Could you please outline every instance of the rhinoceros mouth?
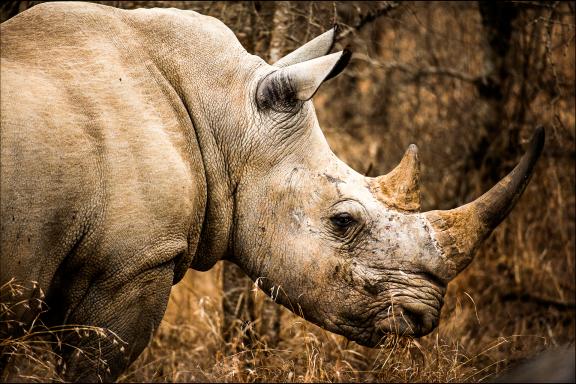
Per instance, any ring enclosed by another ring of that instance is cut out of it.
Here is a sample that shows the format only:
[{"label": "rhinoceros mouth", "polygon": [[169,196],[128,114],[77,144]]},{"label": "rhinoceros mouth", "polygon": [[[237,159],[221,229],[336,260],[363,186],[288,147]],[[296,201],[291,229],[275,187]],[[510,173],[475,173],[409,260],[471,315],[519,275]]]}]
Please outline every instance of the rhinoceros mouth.
[{"label": "rhinoceros mouth", "polygon": [[348,301],[348,305],[337,315],[328,316],[336,332],[364,346],[374,347],[386,340],[388,335],[395,335],[413,337],[421,337],[431,332],[437,327],[446,287],[443,281],[435,279],[424,273],[393,269],[364,272],[361,276],[363,282],[360,289],[356,288],[355,300]]},{"label": "rhinoceros mouth", "polygon": [[[402,287],[397,286],[388,292],[389,298],[389,304],[385,310],[378,314],[374,322],[374,326],[378,333],[391,333],[402,336],[420,337],[426,335],[436,328],[438,324],[440,312],[443,305],[443,301],[445,290],[445,285],[439,284],[434,280],[426,279],[425,277],[418,280],[417,286],[409,285]],[[412,283],[416,283],[415,277]]]},{"label": "rhinoceros mouth", "polygon": [[396,309],[388,314],[375,321],[371,329],[364,329],[365,332],[355,333],[351,338],[348,332],[347,337],[364,346],[371,347],[376,347],[382,344],[388,337],[393,335],[403,337],[421,337],[427,335],[435,329],[439,321],[439,313],[427,311],[423,312],[403,308],[401,309]]},{"label": "rhinoceros mouth", "polygon": [[389,336],[394,335],[408,337],[421,337],[433,331],[438,325],[440,312],[443,302],[442,297],[430,297],[426,300],[416,300],[412,297],[396,297],[392,304],[389,300],[386,304],[377,306],[380,310],[375,309],[363,314],[368,317],[348,312],[336,321],[328,321],[329,325],[333,325],[332,330],[361,345],[369,347],[376,347],[386,341]]},{"label": "rhinoceros mouth", "polygon": [[375,327],[379,333],[391,333],[403,336],[421,337],[431,332],[437,326],[439,318],[439,309],[424,303],[407,303],[389,307],[386,316],[380,319],[375,322]]}]

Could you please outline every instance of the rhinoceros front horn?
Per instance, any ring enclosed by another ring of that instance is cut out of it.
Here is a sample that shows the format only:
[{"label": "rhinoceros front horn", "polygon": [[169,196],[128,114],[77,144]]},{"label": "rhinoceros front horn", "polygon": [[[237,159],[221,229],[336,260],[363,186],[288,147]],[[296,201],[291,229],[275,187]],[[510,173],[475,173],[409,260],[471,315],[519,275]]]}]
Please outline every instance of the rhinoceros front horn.
[{"label": "rhinoceros front horn", "polygon": [[433,232],[432,236],[446,259],[445,271],[447,280],[452,279],[472,261],[474,251],[480,244],[507,215],[513,207],[525,188],[543,148],[544,140],[544,129],[540,127],[536,129],[527,151],[517,166],[503,179],[487,192],[477,199],[463,206],[450,210],[437,210],[424,213],[432,228]]}]

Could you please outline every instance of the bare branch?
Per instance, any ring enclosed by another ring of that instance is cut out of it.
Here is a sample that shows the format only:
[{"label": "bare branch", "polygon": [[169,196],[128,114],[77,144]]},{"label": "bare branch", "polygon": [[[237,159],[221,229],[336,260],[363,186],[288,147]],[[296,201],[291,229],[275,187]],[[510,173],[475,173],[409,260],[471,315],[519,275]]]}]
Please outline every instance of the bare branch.
[{"label": "bare branch", "polygon": [[452,77],[457,79],[475,84],[482,81],[485,77],[485,76],[476,77],[471,75],[454,69],[448,68],[432,66],[417,68],[407,64],[394,61],[381,62],[373,59],[366,55],[359,53],[354,56],[354,58],[368,62],[374,66],[383,68],[387,70],[399,70],[409,74],[414,78],[425,76],[445,76]]},{"label": "bare branch", "polygon": [[364,26],[382,16],[387,15],[400,4],[396,1],[385,1],[387,2],[382,2],[374,9],[370,10],[364,14],[359,14],[359,19],[354,25],[350,26],[346,26],[346,29],[340,33],[338,35],[336,39],[338,41],[342,40],[348,37],[351,33],[360,31]]},{"label": "bare branch", "polygon": [[568,301],[563,301],[559,299],[549,297],[545,297],[537,295],[532,293],[513,292],[505,295],[501,298],[505,301],[514,300],[518,300],[522,301],[531,302],[542,305],[548,305],[560,308],[561,309],[572,309],[576,308],[576,303]]}]

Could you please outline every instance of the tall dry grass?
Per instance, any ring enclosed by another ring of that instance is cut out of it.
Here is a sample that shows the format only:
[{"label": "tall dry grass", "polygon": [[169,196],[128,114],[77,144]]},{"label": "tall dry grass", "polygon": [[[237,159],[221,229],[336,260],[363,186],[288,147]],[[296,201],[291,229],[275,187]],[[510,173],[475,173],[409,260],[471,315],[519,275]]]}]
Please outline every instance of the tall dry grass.
[{"label": "tall dry grass", "polygon": [[[365,348],[304,321],[286,310],[282,310],[282,325],[279,344],[272,348],[256,339],[247,347],[242,345],[247,328],[239,325],[236,335],[226,342],[222,334],[221,277],[221,266],[204,273],[191,271],[183,282],[174,289],[165,318],[149,346],[135,363],[119,378],[120,382],[317,382],[479,382],[496,377],[505,367],[519,358],[533,355],[535,351],[553,346],[564,331],[568,317],[547,332],[549,337],[532,333],[506,334],[493,326],[501,324],[500,319],[483,324],[488,311],[479,310],[467,292],[462,296],[451,286],[440,327],[430,335],[418,340],[391,336],[378,348]],[[106,329],[84,326],[47,327],[39,321],[23,329],[20,336],[1,340],[2,356],[6,368],[1,380],[11,382],[64,382],[65,366],[57,351],[68,334],[83,337],[92,335],[119,343],[123,341]],[[94,364],[105,366],[97,350],[79,351],[92,357]],[[479,337],[472,332],[497,332],[499,336]],[[22,285],[9,284],[8,289],[21,295]],[[12,310],[2,306],[2,318]],[[42,300],[33,298],[32,302],[42,306]],[[253,295],[264,295],[255,289]]]},{"label": "tall dry grass", "polygon": [[[424,341],[390,336],[380,348],[372,349],[359,346],[309,323],[287,311],[282,310],[282,325],[279,344],[272,348],[256,340],[246,349],[242,344],[246,328],[239,327],[236,335],[227,343],[222,336],[222,323],[220,266],[211,271],[204,273],[192,272],[187,276],[186,281],[173,292],[166,316],[151,345],[130,369],[120,380],[129,382],[150,381],[201,381],[250,382],[255,381],[306,382],[329,381],[343,382],[358,381],[468,381],[490,376],[494,371],[484,371],[475,364],[489,350],[506,341],[500,340],[491,342],[483,346],[483,350],[469,352],[455,343],[441,339],[437,333]],[[264,295],[255,289],[253,295]]]},{"label": "tall dry grass", "polygon": [[[44,293],[35,281],[23,282],[12,279],[0,286],[0,356],[0,378],[2,382],[65,382],[67,367],[66,362],[62,357],[62,349],[72,349],[72,353],[84,355],[91,364],[101,369],[102,373],[109,372],[106,361],[103,356],[99,347],[79,348],[76,341],[83,338],[94,338],[99,340],[98,346],[107,343],[115,344],[122,350],[126,347],[126,343],[115,333],[105,328],[81,324],[51,325],[46,325],[42,316],[48,312]],[[30,315],[22,317],[17,314],[24,312]],[[23,321],[27,317],[31,318]]]},{"label": "tall dry grass", "polygon": [[[540,317],[543,327],[523,332],[507,332],[502,322],[510,319],[495,318],[503,311],[477,306],[474,302],[473,295],[457,285],[450,288],[439,329],[427,336],[417,340],[392,336],[376,349],[363,347],[311,324],[283,309],[280,341],[274,348],[256,340],[248,347],[242,346],[245,329],[239,325],[237,335],[226,343],[222,335],[221,281],[220,266],[213,270],[205,273],[190,272],[185,281],[174,289],[166,316],[151,344],[120,380],[124,382],[152,381],[157,382],[320,382],[475,382],[493,379],[509,365],[522,358],[534,355],[538,351],[564,343],[566,323],[572,321],[573,313],[551,314],[550,318]],[[264,293],[255,290],[252,294],[260,296]],[[552,328],[542,331],[553,323]]]}]

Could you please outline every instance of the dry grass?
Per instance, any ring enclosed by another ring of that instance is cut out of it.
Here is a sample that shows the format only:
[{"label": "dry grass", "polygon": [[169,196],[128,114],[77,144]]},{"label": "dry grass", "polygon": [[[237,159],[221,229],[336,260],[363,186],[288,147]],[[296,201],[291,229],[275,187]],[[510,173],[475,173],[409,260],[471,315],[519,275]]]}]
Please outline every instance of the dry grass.
[{"label": "dry grass", "polygon": [[[151,343],[140,357],[118,381],[125,382],[386,382],[477,382],[492,379],[507,366],[517,360],[534,355],[538,351],[574,340],[574,311],[548,309],[534,313],[534,308],[524,308],[540,325],[529,324],[531,320],[528,315],[522,327],[526,327],[525,333],[509,333],[503,324],[506,319],[496,317],[511,310],[510,306],[495,308],[477,306],[473,297],[479,293],[465,291],[459,284],[470,277],[465,275],[450,286],[439,329],[419,340],[391,336],[378,349],[365,348],[311,324],[285,310],[282,311],[282,325],[280,341],[273,349],[255,339],[248,348],[242,344],[246,327],[239,326],[237,335],[227,342],[222,338],[221,275],[220,266],[206,273],[191,271],[180,285],[174,288],[166,316]],[[47,328],[39,320],[24,329],[21,336],[0,341],[7,369],[4,373],[2,381],[63,382],[62,360],[56,352],[65,335],[72,333],[85,337],[93,334],[100,338],[114,339],[115,335],[101,328],[73,326]],[[27,288],[14,283],[9,286],[10,291],[22,295]],[[91,356],[96,364],[100,364],[98,351],[80,351]],[[3,306],[2,318],[6,319],[7,306]],[[26,301],[43,305],[38,298]],[[258,291],[253,291],[253,295],[264,295]]]},{"label": "dry grass", "polygon": [[[85,355],[93,364],[107,371],[107,363],[103,358],[99,348],[78,348],[72,340],[92,337],[118,345],[122,350],[126,344],[122,339],[109,330],[99,327],[73,324],[58,326],[46,326],[41,317],[48,311],[44,301],[44,293],[36,282],[24,283],[11,279],[0,287],[0,330],[9,336],[0,339],[0,375],[2,382],[64,382],[67,366],[60,354],[61,348],[70,348],[76,353]],[[21,311],[25,311],[33,316],[32,320],[24,322],[19,320],[15,320],[15,315]]]},{"label": "dry grass", "polygon": [[[166,316],[151,344],[120,380],[124,382],[152,381],[157,382],[320,382],[470,382],[485,381],[494,377],[512,362],[559,343],[574,339],[573,312],[557,313],[551,310],[548,319],[539,312],[542,327],[528,329],[523,333],[510,333],[500,327],[504,319],[489,319],[492,313],[501,313],[501,308],[477,307],[472,297],[476,294],[463,291],[457,283],[451,287],[440,328],[424,338],[417,340],[394,337],[387,339],[381,347],[373,349],[362,347],[342,337],[322,330],[283,309],[280,342],[273,348],[257,341],[247,348],[243,346],[241,332],[227,344],[222,337],[222,318],[220,281],[220,272],[217,268],[207,273],[190,272],[183,283],[174,289]],[[573,325],[566,335],[566,324],[546,321],[561,318]]]}]

